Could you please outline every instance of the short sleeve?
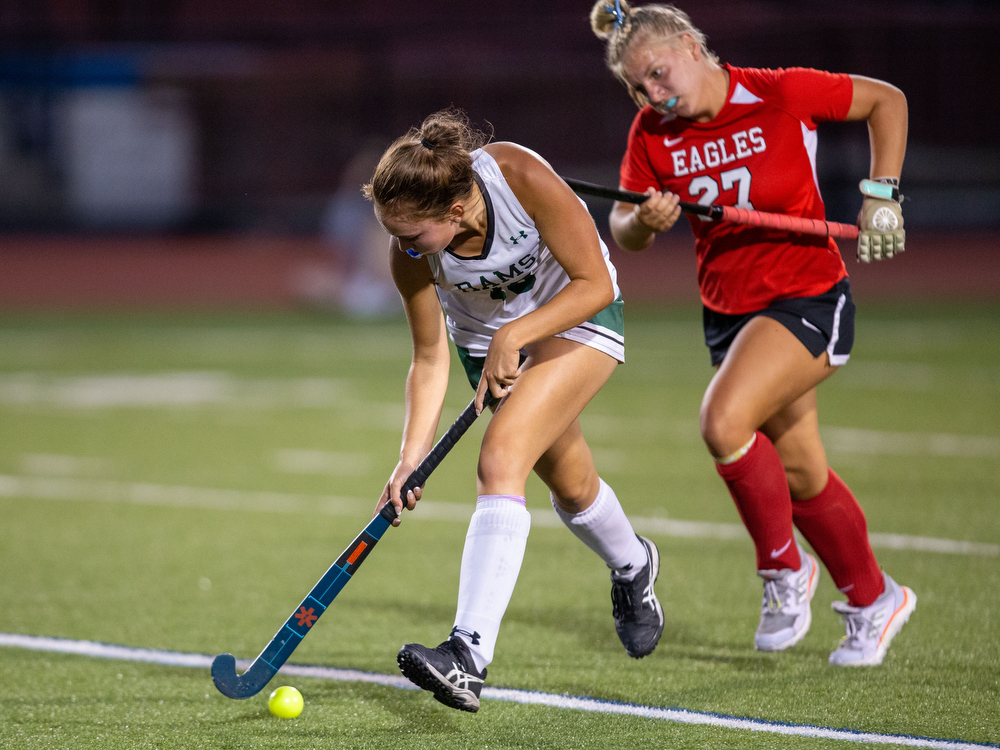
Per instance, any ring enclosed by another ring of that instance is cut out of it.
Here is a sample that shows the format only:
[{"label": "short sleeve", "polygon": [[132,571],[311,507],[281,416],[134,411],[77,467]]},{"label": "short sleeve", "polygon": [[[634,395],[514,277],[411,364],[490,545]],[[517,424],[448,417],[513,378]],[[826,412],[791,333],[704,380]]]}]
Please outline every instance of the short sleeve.
[{"label": "short sleeve", "polygon": [[641,110],[634,119],[628,137],[627,148],[622,160],[620,172],[620,184],[628,190],[643,193],[649,186],[660,190],[660,183],[655,174],[647,150],[642,121],[645,110]]},{"label": "short sleeve", "polygon": [[784,108],[802,122],[810,123],[814,126],[824,121],[844,121],[849,111],[853,97],[853,82],[848,74],[836,74],[808,68],[790,68],[779,71],[778,87]]}]

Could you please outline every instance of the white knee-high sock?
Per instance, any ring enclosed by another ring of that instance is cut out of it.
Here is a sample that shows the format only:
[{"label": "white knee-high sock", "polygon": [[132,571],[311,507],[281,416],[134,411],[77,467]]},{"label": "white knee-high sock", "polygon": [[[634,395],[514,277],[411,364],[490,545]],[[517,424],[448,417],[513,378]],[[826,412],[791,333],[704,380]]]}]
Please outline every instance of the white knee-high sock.
[{"label": "white knee-high sock", "polygon": [[551,493],[552,504],[563,523],[613,570],[616,576],[629,581],[647,564],[648,558],[645,548],[638,539],[613,490],[601,479],[598,493],[593,503],[585,510],[575,515],[560,509]]},{"label": "white knee-high sock", "polygon": [[500,624],[512,594],[522,562],[531,521],[530,513],[526,509],[524,497],[503,495],[480,495],[468,530],[462,560],[457,610],[453,633],[468,643],[477,669],[481,671],[492,661]]}]

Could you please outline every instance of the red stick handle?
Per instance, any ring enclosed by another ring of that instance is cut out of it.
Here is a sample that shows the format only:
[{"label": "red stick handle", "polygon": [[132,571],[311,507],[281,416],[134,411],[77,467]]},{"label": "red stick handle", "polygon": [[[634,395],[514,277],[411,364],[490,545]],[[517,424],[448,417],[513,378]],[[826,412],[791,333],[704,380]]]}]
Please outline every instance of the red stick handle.
[{"label": "red stick handle", "polygon": [[722,209],[721,216],[723,220],[735,223],[779,229],[807,234],[847,239],[857,239],[859,234],[858,227],[854,225],[764,212],[755,211],[729,206],[717,206]]}]

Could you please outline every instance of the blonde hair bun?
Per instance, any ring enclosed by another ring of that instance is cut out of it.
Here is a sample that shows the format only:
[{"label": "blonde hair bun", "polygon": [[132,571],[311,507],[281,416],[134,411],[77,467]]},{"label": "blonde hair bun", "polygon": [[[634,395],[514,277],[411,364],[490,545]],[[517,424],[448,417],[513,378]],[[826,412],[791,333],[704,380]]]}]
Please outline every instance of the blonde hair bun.
[{"label": "blonde hair bun", "polygon": [[[592,9],[590,15],[590,22],[592,30],[598,38],[604,39],[608,39],[615,30],[615,24],[617,20],[612,3],[615,0],[597,0]],[[623,14],[627,18],[631,7],[624,0],[620,0],[620,6]]]},{"label": "blonde hair bun", "polygon": [[718,57],[708,49],[705,34],[695,27],[686,13],[670,3],[655,3],[632,7],[623,0],[619,0],[623,22],[616,24],[618,20],[615,6],[609,4],[609,0],[598,0],[592,8],[590,16],[591,26],[596,36],[606,41],[605,61],[607,66],[628,89],[631,96],[641,108],[648,103],[643,94],[636,90],[625,80],[623,71],[624,59],[632,46],[663,42],[677,48],[681,37],[688,35],[700,46],[703,56],[714,64],[718,64]]}]

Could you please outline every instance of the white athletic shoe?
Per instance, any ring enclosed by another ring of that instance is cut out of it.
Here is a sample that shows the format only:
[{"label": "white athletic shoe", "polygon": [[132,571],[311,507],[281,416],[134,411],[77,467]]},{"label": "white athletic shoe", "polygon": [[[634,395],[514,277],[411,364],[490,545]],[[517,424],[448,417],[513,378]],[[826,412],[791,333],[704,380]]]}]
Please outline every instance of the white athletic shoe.
[{"label": "white athletic shoe", "polygon": [[836,650],[831,653],[828,663],[843,666],[873,666],[881,663],[892,640],[909,618],[916,606],[916,594],[909,588],[898,584],[889,576],[883,572],[885,591],[868,607],[853,607],[844,602],[832,602],[832,608],[841,615],[846,624],[846,634]]},{"label": "white athletic shoe", "polygon": [[760,651],[780,651],[794,646],[805,636],[811,626],[811,613],[810,602],[814,595],[818,584],[819,570],[816,560],[799,546],[799,552],[802,563],[799,570],[759,570],[758,575],[764,579],[764,590],[760,621],[755,634],[755,648]]}]

